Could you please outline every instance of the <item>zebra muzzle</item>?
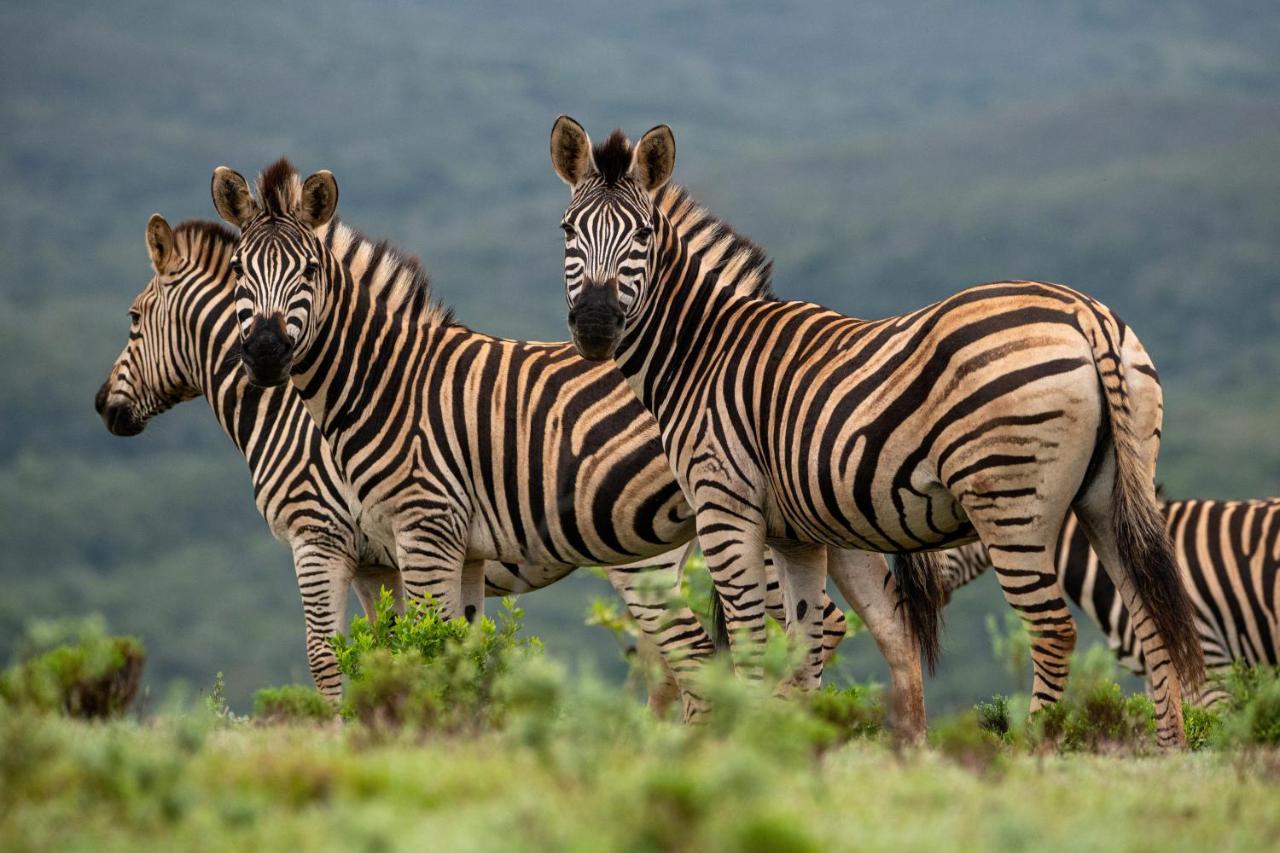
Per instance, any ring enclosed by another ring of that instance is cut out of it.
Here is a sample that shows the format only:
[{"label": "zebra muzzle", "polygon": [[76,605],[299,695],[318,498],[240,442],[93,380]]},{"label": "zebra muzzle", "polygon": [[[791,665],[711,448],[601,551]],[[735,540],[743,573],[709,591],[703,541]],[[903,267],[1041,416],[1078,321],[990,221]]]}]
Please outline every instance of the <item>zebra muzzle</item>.
[{"label": "zebra muzzle", "polygon": [[569,312],[569,326],[577,349],[584,358],[594,361],[605,360],[612,356],[622,329],[623,315],[614,287],[593,285],[588,286]]},{"label": "zebra muzzle", "polygon": [[262,387],[271,387],[280,385],[287,381],[292,363],[293,347],[292,342],[284,332],[282,320],[277,316],[269,319],[261,317],[256,318],[241,347],[242,362],[252,383]]},{"label": "zebra muzzle", "polygon": [[135,416],[131,406],[126,403],[113,403],[110,398],[110,381],[103,383],[95,395],[95,409],[101,418],[108,431],[117,436],[129,437],[134,436],[142,432],[146,424]]}]

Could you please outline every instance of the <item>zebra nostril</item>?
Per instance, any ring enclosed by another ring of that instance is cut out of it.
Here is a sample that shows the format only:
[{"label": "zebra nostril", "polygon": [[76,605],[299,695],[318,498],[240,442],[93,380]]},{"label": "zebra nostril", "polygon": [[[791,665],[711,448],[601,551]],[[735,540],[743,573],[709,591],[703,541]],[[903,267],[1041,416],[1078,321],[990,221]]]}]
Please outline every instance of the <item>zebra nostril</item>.
[{"label": "zebra nostril", "polygon": [[96,393],[94,403],[96,413],[102,415],[105,409],[107,400],[109,393],[109,382],[104,382],[100,387]]}]

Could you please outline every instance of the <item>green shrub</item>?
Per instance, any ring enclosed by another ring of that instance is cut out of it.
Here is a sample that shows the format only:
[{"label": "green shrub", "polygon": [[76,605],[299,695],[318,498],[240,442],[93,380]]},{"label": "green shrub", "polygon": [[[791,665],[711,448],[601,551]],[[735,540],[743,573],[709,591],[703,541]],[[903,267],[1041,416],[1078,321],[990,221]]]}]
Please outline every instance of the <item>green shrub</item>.
[{"label": "green shrub", "polygon": [[260,689],[255,693],[253,702],[255,718],[268,723],[315,721],[329,721],[336,715],[336,707],[313,687],[301,685],[286,685]]},{"label": "green shrub", "polygon": [[977,712],[971,711],[962,715],[942,720],[933,726],[929,733],[929,742],[944,756],[970,771],[984,775],[997,774],[1003,771],[1007,759],[1001,739],[983,726]]},{"label": "green shrub", "polygon": [[[101,620],[93,619],[34,623],[21,647],[31,656],[9,669],[0,679],[0,698],[13,707],[48,712],[60,712],[74,717],[101,719],[118,716],[128,708],[138,693],[145,660],[142,644],[134,637],[109,637]],[[59,639],[67,641],[43,650]]]},{"label": "green shrub", "polygon": [[1154,707],[1149,698],[1141,694],[1124,695],[1120,685],[1106,680],[1089,683],[1078,690],[1069,691],[1060,702],[1044,707],[1031,717],[1030,737],[1032,745],[1064,752],[1078,752],[1142,751],[1154,745],[1155,721]]},{"label": "green shrub", "polygon": [[430,603],[411,602],[403,615],[395,616],[392,595],[384,589],[372,623],[362,616],[353,620],[349,635],[338,634],[332,641],[340,669],[349,679],[344,714],[375,728],[409,726],[447,731],[474,731],[503,724],[506,711],[502,679],[528,657],[540,653],[542,644],[535,638],[517,638],[523,613],[511,599],[504,599],[498,622],[483,617],[472,625],[461,619],[445,621]]},{"label": "green shrub", "polygon": [[1250,670],[1239,665],[1228,679],[1232,699],[1230,711],[1226,714],[1215,740],[1223,746],[1280,746],[1280,677],[1275,670],[1259,666]]},{"label": "green shrub", "polygon": [[980,728],[1002,739],[1006,738],[1010,733],[1012,726],[1008,697],[1001,695],[996,695],[988,702],[979,702],[974,708]]},{"label": "green shrub", "polygon": [[1216,741],[1222,728],[1223,722],[1222,716],[1213,709],[1207,709],[1188,703],[1184,702],[1183,706],[1184,718],[1184,726],[1189,750],[1200,750]]},{"label": "green shrub", "polygon": [[874,737],[883,730],[885,716],[881,686],[873,684],[854,684],[842,689],[829,685],[813,694],[809,699],[809,711],[815,718],[832,726],[835,730],[837,742],[841,742],[860,737]]}]

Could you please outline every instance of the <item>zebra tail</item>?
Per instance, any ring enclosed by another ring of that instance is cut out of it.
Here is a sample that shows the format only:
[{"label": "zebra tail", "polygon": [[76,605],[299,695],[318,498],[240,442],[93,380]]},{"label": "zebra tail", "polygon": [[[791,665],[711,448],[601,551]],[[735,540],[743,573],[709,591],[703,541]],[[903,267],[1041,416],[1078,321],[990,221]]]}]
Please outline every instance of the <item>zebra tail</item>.
[{"label": "zebra tail", "polygon": [[944,581],[945,558],[941,552],[918,552],[907,554],[894,554],[892,562],[893,571],[899,592],[899,602],[908,628],[914,636],[922,654],[929,673],[934,674],[940,651],[940,632],[942,624],[942,611],[948,597],[948,590]]},{"label": "zebra tail", "polygon": [[719,593],[713,589],[712,593],[711,612],[712,636],[715,654],[727,653],[730,648],[730,642],[725,611]]},{"label": "zebra tail", "polygon": [[[1192,695],[1205,680],[1203,651],[1195,626],[1193,606],[1183,584],[1175,553],[1158,506],[1154,481],[1143,458],[1132,421],[1129,387],[1122,358],[1109,351],[1095,354],[1095,363],[1106,401],[1116,462],[1113,496],[1113,507],[1118,550],[1126,573],[1146,606],[1181,680],[1184,692]],[[1105,362],[1116,364],[1112,385],[1108,385]]]}]

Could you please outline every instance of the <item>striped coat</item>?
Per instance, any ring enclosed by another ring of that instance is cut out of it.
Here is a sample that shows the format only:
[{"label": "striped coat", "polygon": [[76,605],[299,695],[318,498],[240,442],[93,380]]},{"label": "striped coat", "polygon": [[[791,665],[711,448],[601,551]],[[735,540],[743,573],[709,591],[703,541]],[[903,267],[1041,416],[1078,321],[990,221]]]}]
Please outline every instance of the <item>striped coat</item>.
[{"label": "striped coat", "polygon": [[[357,523],[359,504],[338,471],[330,449],[293,387],[260,388],[250,383],[239,366],[239,342],[234,316],[234,277],[230,264],[236,236],[215,222],[184,222],[173,229],[157,214],[148,223],[147,240],[155,275],[131,305],[129,339],[98,393],[95,404],[109,430],[118,435],[135,436],[155,417],[182,401],[204,396],[222,429],[245,458],[249,468],[256,505],[275,537],[291,548],[304,612],[308,661],[318,689],[333,698],[341,693],[341,676],[328,638],[343,628],[348,591],[353,584],[365,612],[371,615],[381,586],[401,595],[400,576],[388,547],[369,538]],[[606,573],[643,627],[666,629],[652,637],[664,654],[678,655],[683,643],[710,645],[710,640],[692,615],[676,611],[670,615],[684,626],[679,631],[656,617],[663,614],[638,582],[646,572],[619,565]],[[547,586],[567,574],[571,566],[527,566],[484,563],[485,592],[489,595],[518,594]],[[676,549],[647,561],[673,577],[684,550]],[[844,615],[832,606],[829,622],[843,636]]]},{"label": "striped coat", "polygon": [[[901,553],[944,548],[980,537],[993,556],[1005,596],[1033,630],[1033,708],[1060,697],[1076,629],[1057,587],[1052,552],[1068,509],[1080,512],[1099,551],[1108,555],[1155,677],[1160,741],[1182,743],[1181,681],[1198,682],[1203,666],[1187,599],[1156,507],[1153,485],[1163,405],[1156,372],[1135,334],[1103,305],[1061,285],[1008,281],[971,289],[907,315],[868,323],[816,305],[779,300],[771,294],[769,264],[763,252],[667,182],[674,167],[674,137],[665,125],[651,130],[634,146],[619,132],[594,148],[581,125],[563,116],[552,129],[551,154],[557,173],[572,189],[564,217],[566,297],[575,344],[585,357],[615,362],[659,424],[665,452],[696,512],[700,537],[732,627],[760,636],[763,545],[788,548],[785,582],[793,589],[794,621],[813,636],[820,630],[811,607],[822,585],[821,546]],[[907,599],[925,615],[914,627],[925,653],[935,650],[939,579],[926,573],[900,575]],[[816,683],[816,660],[796,676],[805,686]]]},{"label": "striped coat", "polygon": [[[333,220],[337,184],[327,172],[302,181],[283,160],[263,173],[255,200],[243,178],[226,168],[214,174],[214,202],[225,219],[242,227],[234,262],[243,363],[251,380],[263,384],[293,383],[324,436],[361,507],[361,522],[379,541],[392,542],[407,594],[433,596],[446,614],[473,615],[479,607],[477,563],[487,559],[557,574],[577,565],[642,566],[694,535],[693,515],[663,456],[654,423],[614,368],[583,361],[569,344],[510,341],[469,330],[431,300],[427,278],[416,261]],[[680,672],[695,668],[712,649],[686,609],[677,618],[653,604],[637,608],[662,645],[680,644]],[[870,621],[888,646],[901,640],[881,575],[850,595],[855,608],[876,613]],[[832,640],[831,623],[844,617],[824,598],[817,606]],[[684,681],[687,714],[702,707]],[[834,645],[815,640],[815,654],[824,658]],[[640,596],[639,582],[622,592]]]},{"label": "striped coat", "polygon": [[[1161,507],[1174,547],[1183,580],[1194,604],[1197,630],[1208,670],[1221,673],[1237,662],[1250,666],[1280,665],[1280,498],[1244,501],[1186,500],[1164,502]],[[1076,518],[1070,515],[1063,529],[1056,553],[1057,577],[1066,596],[1099,625],[1121,665],[1142,676],[1149,674],[1129,616],[1107,572],[1103,570]],[[991,561],[979,542],[946,552],[948,592],[966,584],[990,568]],[[1223,698],[1221,690],[1207,689],[1196,696],[1199,703],[1209,705]]]}]

